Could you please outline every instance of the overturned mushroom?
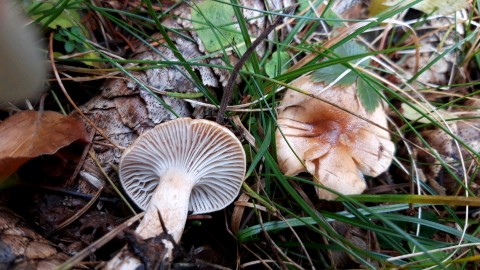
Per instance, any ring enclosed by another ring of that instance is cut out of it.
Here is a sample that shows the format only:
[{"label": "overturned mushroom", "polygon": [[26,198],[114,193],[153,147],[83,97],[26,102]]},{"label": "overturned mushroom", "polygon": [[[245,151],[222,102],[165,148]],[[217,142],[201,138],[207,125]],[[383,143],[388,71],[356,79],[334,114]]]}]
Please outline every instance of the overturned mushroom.
[{"label": "overturned mushroom", "polygon": [[[277,155],[280,168],[287,175],[292,176],[302,172],[310,172],[321,185],[343,194],[361,194],[366,187],[363,175],[376,176],[385,171],[389,166],[393,158],[394,146],[390,139],[388,132],[360,118],[365,118],[382,127],[387,127],[386,115],[382,108],[377,108],[373,113],[367,113],[357,97],[354,84],[347,87],[336,86],[324,91],[324,84],[312,82],[311,76],[305,76],[295,81],[292,85],[308,93],[316,96],[335,104],[338,108],[320,100],[290,89],[286,93],[280,105],[278,116],[279,129],[276,134],[277,146]],[[317,194],[322,199],[332,200],[336,198],[335,194],[320,187],[316,187]],[[339,108],[344,108],[356,115],[349,113]]]},{"label": "overturned mushroom", "polygon": [[[184,228],[188,213],[198,214],[216,211],[224,208],[232,202],[238,194],[244,177],[246,162],[245,154],[241,144],[232,132],[215,122],[198,119],[182,118],[164,123],[141,135],[124,153],[120,162],[120,180],[125,191],[138,206],[146,211],[144,218],[136,230],[137,234],[144,239],[155,237],[162,233],[161,218],[167,230],[175,242],[179,242]],[[133,269],[141,263],[137,260],[123,254],[113,259],[106,269]],[[167,260],[171,260],[172,243],[165,243]]]}]

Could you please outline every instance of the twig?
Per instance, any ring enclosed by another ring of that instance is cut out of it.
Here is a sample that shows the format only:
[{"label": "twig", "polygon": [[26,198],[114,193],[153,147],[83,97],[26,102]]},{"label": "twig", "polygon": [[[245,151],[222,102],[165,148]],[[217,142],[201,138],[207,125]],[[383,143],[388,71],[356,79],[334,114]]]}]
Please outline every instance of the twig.
[{"label": "twig", "polygon": [[[267,38],[271,31],[273,31],[277,26],[281,24],[284,17],[282,16],[278,16],[273,23],[266,28],[254,41],[251,45],[245,52],[234,66],[230,77],[225,88],[221,101],[218,113],[216,118],[216,122],[220,124],[224,124],[224,116],[226,109],[232,98],[233,90],[233,85],[237,77],[240,70],[245,63],[256,48],[261,43]],[[292,12],[296,6],[294,6],[286,9],[284,14],[288,14]]]},{"label": "twig", "polygon": [[[67,189],[61,188],[45,185],[29,184],[23,183],[18,186],[21,189],[32,189],[36,190],[41,189],[47,191],[52,191],[50,192],[65,194],[65,195],[77,197],[83,199],[88,200],[93,199],[94,195],[78,192]],[[97,199],[100,201],[113,203],[117,203],[121,200],[117,198],[103,197],[101,196]]]},{"label": "twig", "polygon": [[49,238],[53,235],[67,226],[72,223],[85,213],[88,209],[90,209],[92,205],[96,202],[100,195],[103,189],[103,187],[101,187],[84,207],[78,211],[72,216],[58,226],[50,232],[47,234],[47,238]]},{"label": "twig", "polygon": [[137,214],[135,210],[128,201],[123,194],[117,187],[113,182],[112,180],[107,174],[101,165],[99,160],[97,158],[93,150],[90,150],[88,154],[92,159],[100,170],[103,175],[108,182],[115,191],[117,194],[127,206],[133,214]]},{"label": "twig", "polygon": [[56,67],[53,51],[53,32],[52,32],[49,39],[49,56],[53,73],[57,81],[60,88],[69,102],[75,109],[84,119],[87,122],[101,135],[108,141],[117,148],[122,149],[123,151],[124,148],[111,141],[109,137],[100,129],[83,113],[70,96],[66,90],[59,75],[58,71]]},{"label": "twig", "polygon": [[86,146],[83,151],[81,156],[73,173],[66,182],[67,186],[72,185],[74,185],[74,182],[83,167],[84,164],[88,153],[93,144],[93,142],[96,132],[95,130],[91,130],[89,136],[89,145]]},{"label": "twig", "polygon": [[73,257],[66,261],[56,269],[59,270],[63,270],[70,269],[85,258],[85,257],[94,252],[104,245],[112,239],[118,234],[138,220],[145,214],[141,213],[134,216],[114,229],[103,236],[78,253]]}]

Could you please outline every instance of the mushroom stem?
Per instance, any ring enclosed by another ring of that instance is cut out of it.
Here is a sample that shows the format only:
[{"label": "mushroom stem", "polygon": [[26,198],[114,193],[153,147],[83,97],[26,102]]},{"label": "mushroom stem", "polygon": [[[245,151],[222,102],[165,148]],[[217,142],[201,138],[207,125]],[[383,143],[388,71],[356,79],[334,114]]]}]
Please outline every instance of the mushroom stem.
[{"label": "mushroom stem", "polygon": [[[188,214],[188,208],[191,192],[195,183],[195,177],[187,172],[182,168],[173,168],[166,171],[160,178],[161,180],[151,198],[151,202],[146,210],[144,217],[137,228],[136,231],[141,238],[146,239],[158,236],[163,232],[162,226],[160,220],[160,214],[168,234],[170,234],[177,244],[181,238]],[[125,247],[108,263],[105,269],[110,270],[114,269],[119,270],[136,269],[136,267],[141,266],[141,262],[136,258],[127,253]],[[164,256],[161,261],[172,261],[173,243],[164,239],[162,240],[165,245]]]},{"label": "mushroom stem", "polygon": [[160,220],[160,214],[168,232],[173,238],[177,242],[181,239],[188,213],[189,198],[194,184],[194,177],[188,173],[182,172],[185,169],[170,169],[163,175],[152,197],[143,219],[135,231],[144,239],[152,238],[163,232]]}]

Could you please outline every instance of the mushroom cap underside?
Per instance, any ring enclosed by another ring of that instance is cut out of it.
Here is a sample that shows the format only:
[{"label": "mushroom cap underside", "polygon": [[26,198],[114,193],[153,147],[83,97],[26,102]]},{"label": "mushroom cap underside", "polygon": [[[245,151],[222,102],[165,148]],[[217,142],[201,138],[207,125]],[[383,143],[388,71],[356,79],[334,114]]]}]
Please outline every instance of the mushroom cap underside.
[{"label": "mushroom cap underside", "polygon": [[[285,96],[280,105],[278,120],[279,129],[276,134],[278,163],[281,169],[286,175],[295,175],[302,172],[310,172],[323,185],[343,194],[357,194],[362,193],[366,186],[362,175],[376,176],[388,169],[393,157],[394,146],[387,131],[381,128],[387,126],[386,115],[382,108],[377,108],[373,113],[367,113],[357,98],[354,86],[346,87],[335,86],[325,91],[323,83],[313,83],[309,76],[305,76],[293,83],[294,86],[338,106],[339,108],[317,99],[293,90],[287,90]],[[334,199],[336,195],[317,187],[317,192],[322,199]],[[379,126],[372,124],[360,118],[367,119]],[[340,109],[346,108],[349,112]]]},{"label": "mushroom cap underside", "polygon": [[230,130],[214,122],[201,119],[180,118],[160,124],[154,128],[142,134],[122,155],[119,168],[120,180],[124,189],[137,206],[145,210],[149,203],[151,197],[163,175],[170,170],[181,170],[194,176],[195,185],[192,190],[189,203],[189,210],[196,214],[206,213],[222,209],[232,202],[239,193],[244,178],[246,163],[245,154],[242,145]]}]

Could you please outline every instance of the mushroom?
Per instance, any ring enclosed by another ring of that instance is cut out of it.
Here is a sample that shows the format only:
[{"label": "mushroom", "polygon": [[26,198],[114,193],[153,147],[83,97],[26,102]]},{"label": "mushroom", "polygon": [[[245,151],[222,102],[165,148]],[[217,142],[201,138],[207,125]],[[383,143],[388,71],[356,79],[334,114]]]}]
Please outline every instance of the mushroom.
[{"label": "mushroom", "polygon": [[[232,132],[226,128],[214,122],[201,119],[180,118],[158,125],[153,129],[144,133],[123,153],[119,167],[120,181],[125,191],[138,207],[146,211],[142,221],[135,231],[141,238],[146,239],[158,236],[162,233],[161,219],[169,235],[178,243],[183,232],[188,213],[199,214],[221,210],[231,203],[239,193],[244,178],[246,163],[246,158],[242,145]],[[110,261],[106,269],[122,269],[122,265],[127,269],[134,269],[133,265],[140,265],[139,261],[134,258],[125,259],[124,254]],[[166,260],[171,260],[172,243],[164,243],[166,251]]]},{"label": "mushroom", "polygon": [[[23,11],[17,1],[0,1],[0,41],[0,105],[6,109],[7,104],[3,102],[12,102],[20,104],[22,99],[38,98],[43,90],[47,73],[47,69],[46,62],[43,58],[42,47],[39,42],[40,38],[39,31],[26,26],[31,19],[24,16]],[[38,5],[44,4],[39,2]]]},{"label": "mushroom", "polygon": [[[378,107],[373,113],[368,113],[356,96],[355,83],[349,86],[336,86],[326,89],[324,84],[313,82],[310,76],[304,76],[292,83],[295,88],[299,88],[311,95],[303,94],[291,89],[287,90],[280,106],[278,114],[278,124],[279,128],[276,133],[277,153],[278,162],[282,172],[289,176],[293,176],[303,172],[310,172],[316,181],[323,186],[343,194],[360,194],[365,190],[366,186],[363,175],[377,176],[388,168],[393,158],[394,145],[390,140],[389,132],[379,127],[387,127],[386,115],[382,107]],[[321,187],[316,186],[317,195],[322,199],[331,200],[335,199],[337,195]],[[313,96],[329,101],[337,106],[331,105]],[[367,119],[378,126],[372,124],[363,119]],[[347,112],[339,108],[344,108],[352,113]]]}]

